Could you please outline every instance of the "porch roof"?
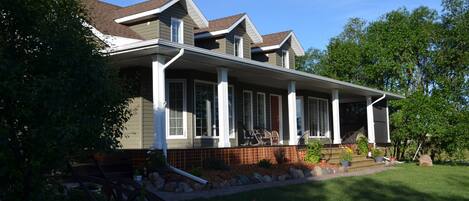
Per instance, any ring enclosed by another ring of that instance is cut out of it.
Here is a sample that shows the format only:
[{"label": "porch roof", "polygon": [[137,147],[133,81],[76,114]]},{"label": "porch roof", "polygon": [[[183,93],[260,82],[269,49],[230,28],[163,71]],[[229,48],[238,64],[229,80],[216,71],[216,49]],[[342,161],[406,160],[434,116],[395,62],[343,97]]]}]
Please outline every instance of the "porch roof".
[{"label": "porch roof", "polygon": [[385,95],[387,99],[401,99],[406,97],[397,94],[354,84],[300,71],[280,67],[270,64],[249,59],[241,58],[231,55],[184,44],[175,43],[162,39],[153,39],[120,46],[107,50],[114,65],[119,67],[134,66],[151,66],[152,58],[153,55],[160,54],[171,57],[176,55],[180,49],[184,49],[184,55],[167,68],[174,69],[194,69],[206,72],[214,73],[218,67],[224,67],[230,70],[229,76],[234,77],[240,81],[260,85],[286,89],[289,81],[297,81],[297,90],[312,90],[322,92],[330,93],[332,89],[338,89],[341,94],[341,98],[357,98],[361,96],[366,96],[379,97]]}]

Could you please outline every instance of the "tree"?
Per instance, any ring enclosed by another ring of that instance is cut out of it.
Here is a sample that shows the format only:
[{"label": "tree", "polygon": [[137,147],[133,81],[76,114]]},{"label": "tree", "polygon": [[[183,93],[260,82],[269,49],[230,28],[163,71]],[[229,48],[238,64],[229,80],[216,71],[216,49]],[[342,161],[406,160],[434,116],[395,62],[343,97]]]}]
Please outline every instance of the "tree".
[{"label": "tree", "polygon": [[20,0],[18,1],[0,1],[0,44],[0,162],[0,200],[53,200],[53,174],[65,171],[67,162],[71,157],[83,154],[88,151],[95,151],[115,148],[119,145],[117,139],[122,136],[123,126],[129,116],[127,106],[128,100],[119,82],[117,72],[107,65],[105,57],[101,52],[103,46],[98,43],[90,30],[84,26],[86,15],[82,6],[78,1],[64,0]]}]

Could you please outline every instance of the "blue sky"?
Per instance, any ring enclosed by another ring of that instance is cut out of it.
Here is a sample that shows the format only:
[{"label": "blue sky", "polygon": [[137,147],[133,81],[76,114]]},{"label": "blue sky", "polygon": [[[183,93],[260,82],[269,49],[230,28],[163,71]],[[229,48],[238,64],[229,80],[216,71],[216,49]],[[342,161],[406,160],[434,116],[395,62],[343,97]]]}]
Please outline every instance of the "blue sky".
[{"label": "blue sky", "polygon": [[[377,20],[380,16],[389,11],[404,7],[408,9],[413,9],[423,5],[441,11],[441,0],[286,0],[194,0],[208,20],[244,12],[248,14],[258,30],[261,34],[265,34],[293,29],[306,50],[310,47],[324,49],[328,43],[330,38],[338,35],[349,18],[354,17],[358,17],[370,21]],[[107,2],[123,6],[143,1],[141,0],[104,0]]]}]

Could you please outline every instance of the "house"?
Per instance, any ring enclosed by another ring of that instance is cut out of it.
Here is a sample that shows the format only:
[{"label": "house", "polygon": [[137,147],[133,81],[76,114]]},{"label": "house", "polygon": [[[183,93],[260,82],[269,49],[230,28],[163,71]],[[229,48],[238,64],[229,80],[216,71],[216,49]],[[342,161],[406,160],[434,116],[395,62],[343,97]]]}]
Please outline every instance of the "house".
[{"label": "house", "polygon": [[245,131],[261,128],[279,133],[279,144],[288,145],[297,145],[309,139],[319,139],[327,143],[336,145],[347,141],[354,142],[352,133],[361,128],[365,128],[370,144],[385,144],[390,142],[387,100],[404,98],[399,95],[295,70],[295,58],[304,55],[304,50],[297,36],[291,30],[262,35],[258,31],[254,23],[246,13],[238,14],[208,21],[192,0],[151,0],[126,7],[121,7],[96,0],[85,0],[85,4],[89,11],[90,20],[88,24],[97,38],[109,46],[107,50],[112,64],[120,70],[121,75],[133,81],[134,97],[130,105],[133,115],[126,125],[125,136],[121,140],[124,149],[143,149],[148,148],[167,149],[187,149],[241,147],[249,140]]}]

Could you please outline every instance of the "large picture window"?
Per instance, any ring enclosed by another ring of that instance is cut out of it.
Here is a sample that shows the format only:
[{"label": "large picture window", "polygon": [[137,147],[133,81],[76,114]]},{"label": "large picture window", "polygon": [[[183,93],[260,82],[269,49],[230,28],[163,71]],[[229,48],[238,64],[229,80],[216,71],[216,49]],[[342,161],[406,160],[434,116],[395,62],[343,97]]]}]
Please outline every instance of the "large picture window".
[{"label": "large picture window", "polygon": [[185,85],[185,80],[168,80],[167,85],[166,94],[167,92],[167,117],[166,115],[167,121],[167,134],[168,138],[185,138],[186,136],[185,124],[186,124],[185,112],[186,108]]},{"label": "large picture window", "polygon": [[308,101],[309,103],[308,111],[309,121],[310,137],[329,137],[329,121],[328,104],[328,100],[325,99],[313,98],[310,97]]},{"label": "large picture window", "polygon": [[265,93],[257,93],[257,127],[260,128],[266,128],[266,97]]},{"label": "large picture window", "polygon": [[[196,137],[217,137],[218,135],[218,94],[217,86],[215,83],[207,82],[197,81],[194,86],[195,90],[194,97],[195,95],[195,119]],[[234,91],[232,86],[228,86],[229,112],[229,124],[230,136],[234,138]]]}]

